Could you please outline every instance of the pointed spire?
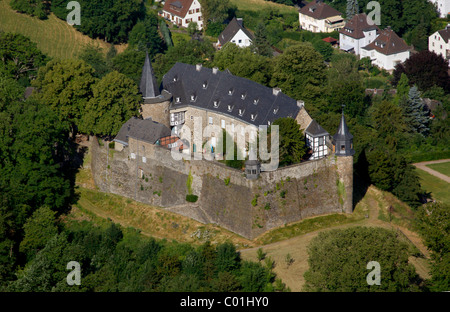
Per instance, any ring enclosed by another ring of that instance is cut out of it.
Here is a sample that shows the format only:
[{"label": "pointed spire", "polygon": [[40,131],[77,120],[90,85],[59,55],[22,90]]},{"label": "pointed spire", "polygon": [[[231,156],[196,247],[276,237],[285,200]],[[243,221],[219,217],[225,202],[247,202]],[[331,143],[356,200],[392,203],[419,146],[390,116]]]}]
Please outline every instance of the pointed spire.
[{"label": "pointed spire", "polygon": [[140,87],[140,92],[141,92],[144,99],[157,97],[160,94],[151,64],[148,53],[147,51],[145,61],[142,72],[140,84],[139,89]]},{"label": "pointed spire", "polygon": [[337,132],[333,137],[335,141],[338,140],[348,140],[353,138],[353,135],[349,132],[348,127],[346,123],[344,115],[344,111],[342,111],[342,114],[340,124]]}]

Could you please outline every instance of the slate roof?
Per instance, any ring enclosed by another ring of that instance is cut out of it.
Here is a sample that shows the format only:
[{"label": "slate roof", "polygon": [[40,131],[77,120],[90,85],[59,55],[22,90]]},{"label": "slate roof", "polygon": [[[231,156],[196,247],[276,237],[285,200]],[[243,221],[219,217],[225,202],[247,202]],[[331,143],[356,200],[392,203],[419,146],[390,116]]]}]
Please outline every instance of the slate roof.
[{"label": "slate roof", "polygon": [[168,12],[179,17],[184,18],[188,12],[188,11],[192,4],[193,0],[166,0],[164,5],[163,10]]},{"label": "slate roof", "polygon": [[330,6],[322,1],[318,0],[314,0],[299,10],[299,13],[309,16],[315,19],[320,20],[335,16],[342,16],[342,13],[335,9]]},{"label": "slate roof", "polygon": [[389,28],[382,30],[378,37],[371,43],[361,49],[370,50],[375,50],[385,55],[389,55],[407,51],[409,50],[409,47],[404,40],[399,37],[393,30]]},{"label": "slate roof", "polygon": [[151,119],[141,119],[134,117],[132,117],[122,126],[114,141],[121,143],[127,146],[129,137],[153,144],[155,144],[155,142],[163,137],[171,136],[171,130],[167,127],[160,123],[156,122]]},{"label": "slate roof", "polygon": [[312,136],[316,136],[329,135],[329,133],[324,129],[313,119],[310,123],[308,127],[305,129],[305,133],[307,133],[311,135]]},{"label": "slate roof", "polygon": [[447,25],[445,29],[441,30],[438,31],[439,34],[443,39],[446,43],[448,43],[450,39],[450,25]]},{"label": "slate roof", "polygon": [[354,15],[352,19],[348,21],[347,21],[346,25],[338,32],[340,33],[347,36],[351,37],[355,39],[360,39],[365,37],[364,32],[375,30],[379,31],[379,29],[377,25],[369,25],[367,21],[367,16],[364,12],[360,14]]},{"label": "slate roof", "polygon": [[338,130],[334,136],[333,137],[334,142],[339,141],[344,141],[349,140],[353,138],[353,135],[349,132],[348,127],[345,120],[344,114],[342,114],[340,124]]},{"label": "slate roof", "polygon": [[[170,109],[172,110],[185,107],[192,106],[228,116],[256,126],[263,125],[267,125],[272,122],[281,117],[290,117],[295,118],[300,110],[297,101],[280,92],[276,95],[273,94],[273,89],[264,86],[245,78],[238,77],[233,75],[228,71],[221,71],[217,70],[215,74],[211,68],[202,67],[197,71],[197,66],[177,62],[163,78],[162,84],[164,88],[172,94],[173,98]],[[194,96],[194,101],[191,101],[191,96]],[[206,82],[206,88],[202,87]]]},{"label": "slate roof", "polygon": [[144,99],[153,98],[157,97],[160,94],[156,79],[149,59],[148,53],[146,53],[145,63],[144,64],[142,72],[140,84],[139,88],[142,95]]},{"label": "slate roof", "polygon": [[220,44],[220,45],[224,45],[232,39],[239,31],[240,30],[242,30],[249,39],[253,40],[253,35],[243,26],[243,22],[242,19],[239,19],[233,18],[229,23],[222,33],[219,35],[218,40]]}]

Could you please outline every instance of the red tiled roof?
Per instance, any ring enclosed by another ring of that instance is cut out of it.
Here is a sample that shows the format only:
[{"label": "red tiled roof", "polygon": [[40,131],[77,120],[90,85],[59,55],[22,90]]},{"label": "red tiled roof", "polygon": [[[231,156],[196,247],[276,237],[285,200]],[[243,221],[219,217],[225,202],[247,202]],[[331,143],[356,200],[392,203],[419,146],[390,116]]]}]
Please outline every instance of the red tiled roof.
[{"label": "red tiled roof", "polygon": [[369,25],[367,21],[367,16],[364,12],[360,14],[354,15],[352,19],[348,21],[347,22],[346,24],[339,32],[347,36],[351,37],[355,39],[360,39],[365,37],[364,35],[364,31],[378,30],[376,31],[379,32],[379,29],[377,25]]},{"label": "red tiled roof", "polygon": [[313,0],[298,11],[302,14],[312,17],[312,18],[320,20],[335,16],[340,16],[343,14],[340,12],[323,2],[318,0]]},{"label": "red tiled roof", "polygon": [[188,11],[192,4],[193,0],[166,0],[166,1],[164,5],[163,10],[168,12],[179,17],[184,18],[188,12]]},{"label": "red tiled roof", "polygon": [[337,39],[331,37],[327,37],[323,39],[322,40],[329,43],[336,43],[337,41]]},{"label": "red tiled roof", "polygon": [[409,50],[409,47],[404,40],[399,37],[392,29],[388,28],[383,30],[377,38],[371,43],[362,49],[368,50],[372,50],[374,49],[379,52],[385,55],[389,55],[407,51]]}]

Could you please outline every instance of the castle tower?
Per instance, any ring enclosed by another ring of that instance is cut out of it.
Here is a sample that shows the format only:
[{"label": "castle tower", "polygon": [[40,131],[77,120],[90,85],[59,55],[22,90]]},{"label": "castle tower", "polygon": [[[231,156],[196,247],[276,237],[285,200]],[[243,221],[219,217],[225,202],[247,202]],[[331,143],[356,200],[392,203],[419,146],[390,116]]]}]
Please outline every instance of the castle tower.
[{"label": "castle tower", "polygon": [[339,199],[343,209],[347,213],[353,213],[353,156],[355,152],[353,148],[353,135],[349,132],[343,112],[342,115],[339,127],[336,133],[333,137],[333,150],[336,156],[337,171],[339,176],[338,185]]},{"label": "castle tower", "polygon": [[258,178],[260,174],[261,170],[261,164],[257,159],[256,153],[252,146],[249,153],[249,158],[245,163],[245,168],[246,178],[252,180],[254,180]]},{"label": "castle tower", "polygon": [[148,53],[147,52],[142,72],[139,88],[143,98],[143,103],[141,106],[141,113],[144,120],[150,117],[155,121],[165,125],[170,128],[169,113],[169,109],[171,97],[170,93],[164,90],[160,93],[159,87],[150,61]]}]

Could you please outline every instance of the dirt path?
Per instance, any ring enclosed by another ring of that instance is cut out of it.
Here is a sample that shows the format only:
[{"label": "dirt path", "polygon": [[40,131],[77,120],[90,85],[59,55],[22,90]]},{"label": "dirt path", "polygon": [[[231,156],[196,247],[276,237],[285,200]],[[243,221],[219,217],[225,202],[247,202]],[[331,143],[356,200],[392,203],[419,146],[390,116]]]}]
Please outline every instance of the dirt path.
[{"label": "dirt path", "polygon": [[447,182],[448,183],[450,183],[450,177],[446,176],[446,175],[439,172],[428,167],[426,166],[430,164],[434,164],[441,163],[450,162],[450,159],[442,159],[444,160],[439,160],[422,162],[413,164],[415,166],[420,169],[429,173],[436,177],[437,177]]}]

